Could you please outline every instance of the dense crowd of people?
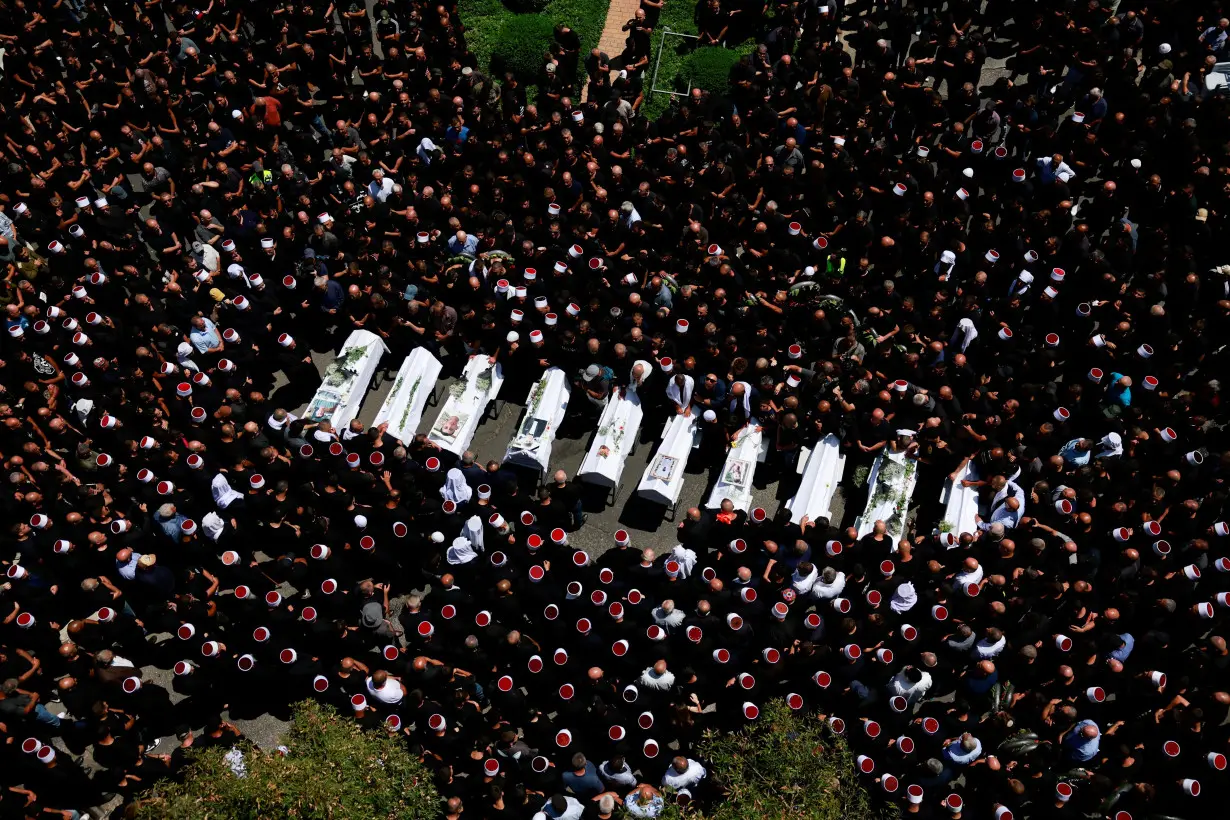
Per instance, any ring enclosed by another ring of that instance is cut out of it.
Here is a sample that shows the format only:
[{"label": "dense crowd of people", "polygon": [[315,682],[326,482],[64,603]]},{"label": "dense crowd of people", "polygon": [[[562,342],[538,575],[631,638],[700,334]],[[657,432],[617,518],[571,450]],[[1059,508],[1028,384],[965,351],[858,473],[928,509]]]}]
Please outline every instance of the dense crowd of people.
[{"label": "dense crowd of people", "polygon": [[[1230,212],[1229,107],[1217,73],[1230,26],[1217,2],[874,3],[874,7],[702,0],[695,13],[701,48],[757,36],[722,94],[696,89],[655,120],[641,116],[662,0],[642,0],[622,54],[584,53],[576,30],[560,25],[539,77],[494,76],[467,51],[465,22],[451,2],[116,2],[0,1],[5,126],[0,201],[3,498],[5,583],[0,591],[0,817],[66,817],[181,774],[192,749],[234,745],[242,734],[231,721],[315,696],[372,730],[394,732],[432,770],[448,819],[657,817],[667,801],[720,802],[723,778],[695,749],[703,729],[738,730],[774,698],[845,736],[875,802],[920,817],[1212,817],[1226,790],[1230,580],[1222,371],[1230,330],[1230,268],[1215,237]],[[311,351],[335,350],[358,327],[387,342],[386,369],[425,346],[455,375],[472,355],[501,364],[514,397],[551,366],[573,379],[569,435],[584,436],[611,395],[638,397],[647,445],[670,414],[696,415],[701,433],[692,469],[715,468],[742,429],[759,426],[772,446],[763,475],[797,487],[799,452],[834,433],[847,455],[845,519],[792,522],[785,510],[687,509],[670,552],[641,549],[635,529],[599,545],[586,533],[580,493],[562,470],[538,487],[484,453],[455,457],[426,440],[295,416],[321,381]],[[867,492],[855,479],[886,450],[916,462],[918,509],[901,541],[849,528]],[[940,492],[973,464],[982,504],[973,532],[938,531]],[[984,85],[988,57],[1009,55],[1006,72]],[[168,687],[147,679],[150,666],[172,671]]]}]

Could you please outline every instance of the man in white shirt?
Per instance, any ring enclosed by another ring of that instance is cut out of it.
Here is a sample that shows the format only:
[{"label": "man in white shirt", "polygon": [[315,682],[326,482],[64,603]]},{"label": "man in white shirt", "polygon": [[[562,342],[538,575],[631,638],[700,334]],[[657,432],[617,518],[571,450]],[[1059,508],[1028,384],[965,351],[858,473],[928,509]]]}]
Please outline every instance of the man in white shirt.
[{"label": "man in white shirt", "polygon": [[888,688],[890,696],[904,696],[912,705],[922,699],[933,684],[932,676],[924,670],[911,666],[907,666],[889,680]]},{"label": "man in white shirt", "polygon": [[584,814],[585,808],[581,802],[573,797],[555,793],[542,807],[542,813],[550,820],[580,820]]},{"label": "man in white shirt", "polygon": [[965,559],[962,566],[962,570],[955,575],[954,580],[954,584],[963,590],[967,585],[980,583],[984,576],[984,570],[976,559],[971,556]]},{"label": "man in white shirt", "polygon": [[664,774],[662,782],[664,786],[683,792],[691,789],[698,785],[707,775],[707,770],[700,762],[677,755],[673,760],[671,765]]},{"label": "man in white shirt", "polygon": [[1006,638],[998,628],[991,627],[986,630],[984,637],[975,644],[973,655],[980,660],[989,660],[994,658],[1002,652],[1006,645]]},{"label": "man in white shirt", "polygon": [[811,592],[814,597],[823,601],[838,597],[844,589],[846,578],[843,572],[838,571],[830,567],[826,567],[820,574],[819,578],[812,587]]},{"label": "man in white shirt", "polygon": [[384,670],[377,670],[366,680],[366,687],[370,696],[384,704],[393,705],[399,704],[405,695],[405,686],[395,677],[391,676]]},{"label": "man in white shirt", "polygon": [[600,764],[598,768],[599,777],[611,788],[619,787],[630,788],[636,787],[638,781],[631,768],[627,763],[624,755],[615,755],[611,759]]}]

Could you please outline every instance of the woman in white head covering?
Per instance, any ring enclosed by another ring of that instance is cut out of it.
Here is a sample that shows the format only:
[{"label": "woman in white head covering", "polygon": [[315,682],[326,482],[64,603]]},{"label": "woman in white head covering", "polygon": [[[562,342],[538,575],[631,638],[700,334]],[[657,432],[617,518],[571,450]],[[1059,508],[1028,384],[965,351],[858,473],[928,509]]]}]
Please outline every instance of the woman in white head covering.
[{"label": "woman in white head covering", "polygon": [[669,557],[680,564],[681,572],[681,577],[685,579],[690,577],[697,563],[698,557],[696,552],[678,543],[673,549]]},{"label": "woman in white head covering", "polygon": [[1111,432],[1102,438],[1099,443],[1099,448],[1094,457],[1097,458],[1114,458],[1121,457],[1124,452],[1121,436],[1117,433]]},{"label": "woman in white head covering", "polygon": [[211,483],[211,490],[213,498],[219,509],[225,509],[236,500],[243,498],[242,494],[232,488],[224,474],[217,473]]},{"label": "woman in white head covering", "polygon": [[202,529],[207,537],[216,543],[225,529],[225,521],[215,512],[211,511],[202,518],[201,525]]},{"label": "woman in white head covering", "polygon": [[911,609],[918,602],[918,596],[913,583],[906,582],[899,585],[894,593],[890,602],[890,606],[893,611],[897,613],[902,613]]},{"label": "woman in white head covering", "polygon": [[957,327],[952,336],[949,343],[950,347],[959,347],[960,352],[965,352],[973,341],[977,338],[979,334],[972,321],[969,317],[960,319]]},{"label": "woman in white head covering", "polygon": [[484,547],[483,520],[477,515],[473,515],[463,524],[462,535],[479,551],[483,551]]},{"label": "woman in white head covering", "polygon": [[448,471],[445,485],[440,489],[440,493],[445,500],[452,501],[460,506],[469,501],[473,494],[473,491],[466,482],[464,475],[459,468],[454,467]]},{"label": "woman in white head covering", "polygon": [[453,566],[460,566],[468,563],[474,560],[479,556],[473,548],[469,539],[463,536],[459,536],[453,540],[452,544],[448,549],[446,553],[446,559],[449,564]]}]

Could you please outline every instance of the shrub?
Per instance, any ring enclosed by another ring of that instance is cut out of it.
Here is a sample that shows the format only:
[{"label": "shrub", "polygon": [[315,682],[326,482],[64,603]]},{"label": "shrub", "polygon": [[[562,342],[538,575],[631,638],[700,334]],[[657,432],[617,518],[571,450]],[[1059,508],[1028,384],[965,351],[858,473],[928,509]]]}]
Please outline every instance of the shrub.
[{"label": "shrub", "polygon": [[410,754],[402,740],[383,733],[364,733],[355,722],[311,700],[297,705],[285,740],[286,756],[243,744],[236,747],[243,755],[242,767],[227,761],[228,749],[210,748],[194,754],[182,782],[163,781],[141,795],[131,809],[138,820],[165,820],[169,818],[285,818],[345,820],[374,820],[378,818],[413,818],[423,820],[439,816],[439,798],[426,768]]},{"label": "shrub", "polygon": [[726,95],[729,91],[730,85],[729,81],[731,70],[742,55],[738,52],[720,47],[704,47],[696,50],[689,56],[684,71],[684,79],[690,82],[691,86],[700,88],[720,96]]},{"label": "shrub", "polygon": [[[854,762],[845,741],[832,733],[824,722],[812,713],[795,713],[780,699],[765,703],[757,720],[734,733],[708,730],[698,746],[697,756],[707,763],[711,785],[720,793],[707,809],[687,815],[695,820],[764,820],[786,818],[805,820],[836,820],[865,819],[879,816],[859,781]],[[670,804],[661,820],[679,820],[685,814]]]},{"label": "shrub", "polygon": [[492,54],[492,70],[501,74],[509,70],[527,85],[538,80],[543,71],[554,35],[553,24],[546,16],[526,14],[510,16],[501,27],[499,37]]}]

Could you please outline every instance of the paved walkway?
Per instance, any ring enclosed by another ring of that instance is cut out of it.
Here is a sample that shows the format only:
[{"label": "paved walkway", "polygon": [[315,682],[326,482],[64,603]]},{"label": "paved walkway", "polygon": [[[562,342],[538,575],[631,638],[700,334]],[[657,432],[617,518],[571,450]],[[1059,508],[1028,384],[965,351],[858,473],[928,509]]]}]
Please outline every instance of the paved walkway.
[{"label": "paved walkway", "polygon": [[[621,30],[623,25],[634,15],[639,5],[639,0],[611,0],[604,26],[598,46],[600,50],[607,54],[612,59],[618,57],[623,51],[626,38],[626,33]],[[587,98],[588,88],[588,82],[583,93],[583,99]],[[589,54],[584,54],[582,60],[586,59]]]},{"label": "paved walkway", "polygon": [[639,0],[611,0],[602,34],[599,43],[599,48],[613,59],[623,52],[626,33],[621,30],[623,25],[634,15],[639,6]]}]

